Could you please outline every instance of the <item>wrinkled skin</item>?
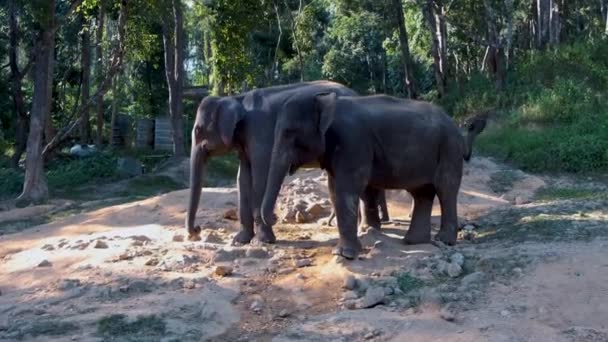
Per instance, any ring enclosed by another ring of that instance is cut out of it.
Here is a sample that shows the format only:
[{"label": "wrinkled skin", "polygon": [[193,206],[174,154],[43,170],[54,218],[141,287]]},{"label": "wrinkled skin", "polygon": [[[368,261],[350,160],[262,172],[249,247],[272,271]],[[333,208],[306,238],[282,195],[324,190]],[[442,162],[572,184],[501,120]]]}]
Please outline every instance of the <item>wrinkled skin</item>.
[{"label": "wrinkled skin", "polygon": [[364,209],[366,216],[373,218],[378,216],[378,198],[383,189],[405,189],[414,197],[414,207],[410,227],[404,238],[406,244],[430,243],[431,235],[430,217],[434,198],[438,196],[442,211],[440,231],[435,238],[451,246],[456,242],[457,230],[456,202],[462,176],[463,160],[470,157],[474,136],[483,130],[482,123],[471,124],[466,141],[450,117],[440,108],[429,103],[419,101],[403,100],[383,95],[362,97],[342,97],[332,93],[319,95],[313,109],[318,116],[301,115],[289,108],[296,107],[302,109],[304,105],[296,100],[286,103],[284,107],[286,114],[281,116],[275,131],[275,142],[265,196],[262,205],[262,218],[271,217],[281,184],[287,170],[316,159],[328,173],[328,187],[337,216],[340,239],[334,253],[349,259],[356,258],[362,247],[357,237],[357,215],[359,198],[366,199]]},{"label": "wrinkled skin", "polygon": [[240,230],[234,238],[234,242],[240,244],[249,243],[255,235],[260,242],[273,243],[276,239],[272,229],[272,225],[261,222],[260,207],[266,185],[271,153],[273,147],[275,126],[278,113],[284,102],[290,98],[306,103],[314,103],[316,94],[320,92],[332,91],[342,95],[356,96],[355,92],[337,83],[326,81],[315,81],[258,89],[236,96],[220,97],[206,97],[199,105],[194,126],[192,130],[192,140],[190,170],[190,195],[185,224],[190,240],[200,240],[201,226],[195,226],[195,218],[199,203],[206,165],[210,157],[225,154],[231,151],[237,151],[240,160],[238,178]]}]

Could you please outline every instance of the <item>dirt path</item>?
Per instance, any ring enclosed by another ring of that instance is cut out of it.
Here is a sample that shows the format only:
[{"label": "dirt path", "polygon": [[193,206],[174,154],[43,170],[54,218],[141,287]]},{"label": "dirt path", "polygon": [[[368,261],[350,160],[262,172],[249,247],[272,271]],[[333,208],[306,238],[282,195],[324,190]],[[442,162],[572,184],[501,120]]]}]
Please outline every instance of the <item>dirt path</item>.
[{"label": "dirt path", "polygon": [[[229,243],[239,224],[233,219],[237,201],[235,188],[205,188],[197,220],[205,228],[203,242],[183,242],[183,223],[188,190],[178,191],[136,202],[113,206],[71,216],[17,233],[0,236],[0,341],[62,341],[66,340],[161,341],[254,341],[608,341],[608,262],[606,258],[608,209],[605,184],[563,178],[541,179],[480,157],[466,166],[458,209],[463,227],[457,247],[433,245],[404,246],[400,240],[408,226],[409,196],[403,191],[389,192],[389,211],[393,219],[380,232],[372,229],[359,233],[366,250],[359,260],[348,262],[333,257],[330,252],[337,237],[336,228],[327,226],[324,221],[330,209],[323,174],[318,170],[300,172],[285,183],[278,212],[284,223],[277,225],[277,245],[233,247]],[[437,203],[432,221],[435,228],[439,225],[439,208]],[[0,215],[14,219],[20,212],[2,211]],[[50,208],[28,209],[32,213]]]}]

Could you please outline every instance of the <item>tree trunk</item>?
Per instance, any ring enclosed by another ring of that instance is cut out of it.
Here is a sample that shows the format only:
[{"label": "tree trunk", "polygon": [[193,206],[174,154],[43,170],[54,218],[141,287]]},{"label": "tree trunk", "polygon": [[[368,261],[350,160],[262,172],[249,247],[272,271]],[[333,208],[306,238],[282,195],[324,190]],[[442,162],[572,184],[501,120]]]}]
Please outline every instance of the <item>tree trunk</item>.
[{"label": "tree trunk", "polygon": [[185,156],[183,125],[183,105],[182,101],[183,93],[183,86],[184,68],[183,64],[184,58],[184,41],[183,18],[181,4],[180,0],[172,0],[172,18],[168,21],[171,25],[163,24],[163,39],[165,63],[165,69],[169,92],[169,109],[171,122],[174,147],[174,157],[180,157]]},{"label": "tree trunk", "polygon": [[401,0],[392,0],[392,7],[395,14],[395,20],[399,30],[399,36],[402,62],[404,71],[404,94],[410,98],[417,98],[417,89],[414,78],[413,69],[409,48],[409,44],[407,32],[405,25],[403,9],[401,2]]},{"label": "tree trunk", "polygon": [[431,33],[431,52],[434,62],[434,73],[439,99],[445,95],[445,79],[442,72],[443,70],[441,46],[440,41],[441,37],[441,33],[435,12],[436,11],[435,6],[436,5],[434,0],[428,0],[424,8],[424,15],[429,29]]},{"label": "tree trunk", "polygon": [[507,26],[506,49],[507,54],[506,63],[506,69],[509,69],[512,61],[513,55],[513,24],[513,0],[505,0],[505,5],[507,13],[506,14]]},{"label": "tree trunk", "polygon": [[[294,41],[294,45],[296,49],[298,59],[300,76],[300,82],[304,81],[304,72],[303,59],[300,48],[296,32],[297,29],[293,15],[293,14],[288,4],[287,0],[283,0],[288,13],[288,17],[289,17]],[[302,6],[302,1],[300,0],[300,4],[298,12],[299,17]]]},{"label": "tree trunk", "polygon": [[[103,57],[103,34],[105,18],[105,10],[104,1],[100,1],[99,13],[97,18],[96,41],[96,56],[97,60],[96,73],[96,80],[98,83],[98,90],[101,85],[100,83],[103,81],[104,66]],[[103,103],[104,97],[102,93],[98,98],[96,102],[96,124],[97,128],[96,143],[99,149],[103,144],[103,126],[104,122],[103,118],[104,114],[104,108]]]},{"label": "tree trunk", "polygon": [[550,7],[552,0],[537,0],[537,21],[538,29],[537,27],[538,41],[538,49],[544,49],[549,41],[550,35],[549,29],[550,23],[550,15],[551,7]]},{"label": "tree trunk", "polygon": [[561,27],[560,8],[558,0],[550,0],[550,17],[549,21],[550,43],[555,46],[559,43],[560,39]]},{"label": "tree trunk", "polygon": [[499,91],[503,89],[505,81],[505,71],[503,63],[504,55],[504,50],[499,39],[496,25],[497,19],[495,13],[488,0],[484,0],[484,5],[486,17],[487,31],[487,37],[489,45],[486,53],[487,55],[487,60],[486,60],[490,74],[493,75],[495,83],[495,88]]},{"label": "tree trunk", "polygon": [[[89,24],[83,17],[82,22],[81,51],[81,100],[81,104],[85,104],[89,100],[90,94],[90,76],[91,72],[90,53],[90,41]],[[80,144],[90,144],[90,120],[89,109],[84,109],[81,114],[80,129]]]},{"label": "tree trunk", "polygon": [[46,19],[39,34],[35,58],[34,89],[30,121],[30,128],[27,142],[26,167],[23,191],[17,200],[20,206],[26,205],[32,202],[37,203],[45,201],[48,197],[48,189],[44,167],[44,159],[42,153],[42,145],[43,131],[45,127],[45,121],[49,116],[51,108],[51,99],[52,79],[54,63],[55,30],[54,25],[55,17],[55,1],[47,1],[45,11]]},{"label": "tree trunk", "polygon": [[13,156],[11,158],[11,167],[18,168],[21,157],[26,148],[27,140],[27,133],[28,117],[23,98],[22,81],[25,73],[19,70],[19,34],[17,12],[14,0],[9,0],[9,56],[10,76],[12,88],[12,93],[16,124],[15,131],[15,148]]}]

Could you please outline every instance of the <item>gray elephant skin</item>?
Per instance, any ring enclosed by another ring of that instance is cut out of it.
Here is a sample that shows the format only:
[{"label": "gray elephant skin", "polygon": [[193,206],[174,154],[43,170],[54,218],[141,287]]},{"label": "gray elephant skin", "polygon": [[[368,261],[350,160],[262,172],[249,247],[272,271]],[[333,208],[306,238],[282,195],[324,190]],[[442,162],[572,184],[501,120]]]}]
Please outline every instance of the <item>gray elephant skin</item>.
[{"label": "gray elephant skin", "polygon": [[[404,238],[406,244],[430,243],[431,235],[430,217],[434,198],[438,196],[441,206],[441,228],[435,238],[452,246],[457,239],[457,197],[462,177],[463,161],[470,158],[473,140],[485,127],[485,120],[477,120],[469,125],[466,140],[452,119],[439,107],[426,102],[400,99],[384,95],[360,97],[349,97],[334,93],[317,95],[316,101],[303,102],[295,97],[283,106],[284,113],[279,116],[275,131],[275,142],[266,190],[262,205],[262,217],[265,222],[272,222],[274,206],[283,180],[288,171],[316,160],[328,174],[328,185],[338,220],[339,241],[334,253],[349,259],[356,258],[362,247],[357,237],[357,210],[359,197],[365,199],[365,224],[372,227],[379,227],[377,200],[381,189],[406,189],[414,197],[414,208],[409,229]],[[317,115],[301,115],[312,111]],[[308,110],[301,110],[308,105]]]},{"label": "gray elephant skin", "polygon": [[[271,225],[264,224],[260,217],[260,206],[265,190],[274,138],[275,123],[284,103],[288,100],[306,104],[305,108],[313,108],[316,93],[330,91],[343,95],[357,95],[354,91],[340,84],[327,81],[315,81],[258,89],[237,96],[217,97],[209,96],[202,100],[198,108],[192,135],[190,170],[190,194],[185,224],[191,241],[200,239],[201,227],[195,225],[195,218],[200,199],[206,163],[210,157],[224,154],[236,150],[240,160],[237,182],[238,186],[240,229],[234,239],[236,243],[249,243],[256,234],[260,242],[272,243],[276,240]],[[306,116],[315,113],[298,110],[298,114]]]}]

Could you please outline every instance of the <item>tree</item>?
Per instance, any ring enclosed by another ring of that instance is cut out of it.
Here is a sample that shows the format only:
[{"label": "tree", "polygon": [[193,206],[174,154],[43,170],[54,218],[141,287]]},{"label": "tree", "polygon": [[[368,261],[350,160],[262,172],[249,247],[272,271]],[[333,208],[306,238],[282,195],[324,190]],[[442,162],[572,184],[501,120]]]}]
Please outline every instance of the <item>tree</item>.
[{"label": "tree", "polygon": [[185,156],[184,136],[183,125],[183,101],[184,63],[184,50],[185,46],[184,39],[182,5],[180,0],[170,0],[170,8],[167,12],[170,16],[162,23],[165,64],[165,70],[167,82],[169,90],[169,110],[171,120],[174,150],[174,157],[180,157]]},{"label": "tree", "polygon": [[42,156],[42,142],[45,120],[50,117],[51,103],[51,91],[54,57],[55,35],[56,27],[55,20],[55,0],[49,0],[43,7],[39,19],[40,27],[35,49],[34,66],[34,90],[30,120],[30,128],[27,142],[26,167],[23,190],[17,200],[23,205],[32,202],[41,202],[46,200],[48,196],[48,188],[44,171],[44,160]]},{"label": "tree", "polygon": [[[91,65],[90,61],[91,61],[90,51],[91,49],[89,27],[90,29],[90,24],[87,18],[85,18],[84,14],[81,14],[82,25],[81,42],[81,103],[84,104],[89,100]],[[82,144],[88,144],[90,141],[90,123],[89,108],[85,108],[81,110],[80,129],[80,139]]]},{"label": "tree", "polygon": [[443,97],[446,92],[448,67],[447,54],[447,26],[445,20],[445,9],[441,0],[427,0],[426,4],[423,9],[425,17],[431,36],[432,48],[431,53],[434,60],[434,74],[439,97]]},{"label": "tree", "polygon": [[[103,80],[104,66],[103,43],[103,36],[105,20],[105,1],[101,0],[99,4],[99,11],[96,22],[96,59],[97,63],[96,68],[96,80],[98,83],[98,88],[100,87]],[[104,98],[103,94],[100,94],[96,102],[96,124],[97,128],[96,141],[96,145],[100,148],[103,144],[103,135],[104,113]]]},{"label": "tree", "polygon": [[395,20],[398,30],[400,44],[402,65],[403,65],[404,83],[404,93],[410,98],[415,98],[418,96],[418,92],[413,73],[412,60],[409,47],[408,34],[405,25],[403,8],[400,0],[391,0],[392,8],[394,12]]}]

